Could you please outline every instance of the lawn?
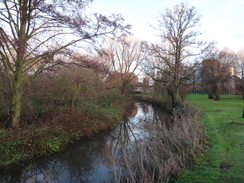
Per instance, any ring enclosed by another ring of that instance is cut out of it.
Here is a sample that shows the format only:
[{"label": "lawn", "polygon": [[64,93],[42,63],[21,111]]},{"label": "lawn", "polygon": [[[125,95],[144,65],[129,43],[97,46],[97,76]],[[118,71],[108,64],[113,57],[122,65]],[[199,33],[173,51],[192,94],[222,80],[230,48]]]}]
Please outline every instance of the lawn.
[{"label": "lawn", "polygon": [[186,101],[198,107],[201,111],[203,115],[203,121],[206,131],[208,139],[206,149],[203,154],[199,155],[199,159],[191,169],[182,172],[179,179],[175,182],[180,183],[244,183],[244,124],[244,118],[242,118],[242,114],[244,105],[244,101],[241,96],[233,95],[221,95],[221,101],[208,100],[207,95],[194,95],[192,94],[187,97]]}]

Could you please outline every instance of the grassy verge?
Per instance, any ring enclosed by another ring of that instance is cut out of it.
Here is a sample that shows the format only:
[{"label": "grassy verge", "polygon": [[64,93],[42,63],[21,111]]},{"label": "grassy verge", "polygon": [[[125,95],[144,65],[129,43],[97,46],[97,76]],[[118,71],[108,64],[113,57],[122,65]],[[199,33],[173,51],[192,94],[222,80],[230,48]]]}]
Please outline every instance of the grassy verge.
[{"label": "grassy verge", "polygon": [[241,96],[229,96],[225,95],[221,96],[221,101],[208,100],[207,95],[189,95],[187,98],[187,102],[195,105],[202,111],[203,115],[203,122],[207,133],[208,139],[208,145],[204,153],[200,155],[198,160],[194,166],[191,169],[183,171],[180,175],[180,178],[173,182],[182,183],[229,183],[231,182],[240,183],[244,182],[244,125],[241,124],[244,123],[244,118],[241,118],[243,109],[244,103]]},{"label": "grassy verge", "polygon": [[127,111],[131,104],[131,103],[128,99],[123,102],[113,104],[113,106],[101,106],[90,104],[85,110],[77,111],[61,111],[44,123],[27,126],[23,126],[19,129],[0,129],[0,172],[7,168],[11,168],[12,166],[24,164],[38,157],[48,156],[61,150],[66,146],[82,138],[93,136],[103,130],[106,130],[112,128],[121,121],[122,117]]}]

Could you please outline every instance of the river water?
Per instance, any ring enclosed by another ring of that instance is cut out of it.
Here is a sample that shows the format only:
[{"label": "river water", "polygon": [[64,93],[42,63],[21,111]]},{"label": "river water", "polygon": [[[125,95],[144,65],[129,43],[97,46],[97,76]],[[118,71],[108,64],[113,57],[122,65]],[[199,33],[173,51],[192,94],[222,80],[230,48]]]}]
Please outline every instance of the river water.
[{"label": "river water", "polygon": [[123,169],[117,160],[121,158],[121,150],[133,148],[133,144],[144,141],[142,140],[146,137],[154,135],[152,131],[148,130],[149,128],[157,123],[162,123],[165,114],[151,105],[142,103],[136,103],[130,115],[125,123],[118,126],[115,129],[103,132],[90,139],[84,139],[75,144],[69,146],[63,151],[59,153],[43,159],[40,159],[27,166],[11,170],[3,175],[0,175],[0,182],[24,182],[31,183],[35,182],[62,183],[74,182],[89,183],[102,183],[113,182],[120,177],[118,174],[123,175],[124,173]]}]

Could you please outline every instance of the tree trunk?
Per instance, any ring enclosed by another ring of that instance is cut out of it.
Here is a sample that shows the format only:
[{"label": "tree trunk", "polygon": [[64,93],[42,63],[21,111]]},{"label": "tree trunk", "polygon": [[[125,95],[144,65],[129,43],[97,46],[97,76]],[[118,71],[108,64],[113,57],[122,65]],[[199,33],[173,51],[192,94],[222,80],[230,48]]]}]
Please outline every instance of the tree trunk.
[{"label": "tree trunk", "polygon": [[177,101],[175,97],[176,97],[176,94],[173,87],[172,86],[170,87],[171,86],[167,87],[167,92],[171,99],[171,103],[172,111],[173,112],[177,106],[178,101]]},{"label": "tree trunk", "polygon": [[176,89],[175,94],[175,99],[176,103],[179,103],[180,99],[180,95],[179,88],[177,85],[176,87],[175,91]]},{"label": "tree trunk", "polygon": [[13,86],[12,90],[12,94],[10,110],[10,120],[8,126],[8,127],[13,128],[19,128],[20,126],[20,117],[21,107],[22,89],[23,75],[22,70],[22,66],[21,61],[20,63],[16,65],[16,69]]},{"label": "tree trunk", "polygon": [[77,102],[79,94],[82,87],[82,84],[75,84],[74,87],[73,91],[73,95],[71,96],[70,107],[70,111],[74,111],[74,110],[77,106],[78,100]]},{"label": "tree trunk", "polygon": [[180,56],[176,55],[175,61],[174,82],[171,87],[173,88],[171,88],[172,90],[172,107],[174,108],[178,106],[180,98],[179,90],[180,82],[180,62],[178,57]]},{"label": "tree trunk", "polygon": [[208,89],[208,99],[214,99],[214,88],[212,84],[209,84]]},{"label": "tree trunk", "polygon": [[216,95],[214,99],[214,100],[219,101],[220,101],[220,95]]},{"label": "tree trunk", "polygon": [[122,81],[121,88],[121,93],[124,97],[127,93],[127,87],[128,83],[124,81]]},{"label": "tree trunk", "polygon": [[208,94],[208,99],[214,99],[214,95],[211,93]]},{"label": "tree trunk", "polygon": [[220,101],[220,83],[217,83],[216,85],[215,92],[215,96],[214,100]]},{"label": "tree trunk", "polygon": [[21,100],[22,94],[20,90],[16,90],[12,96],[11,102],[10,113],[10,119],[8,127],[13,128],[19,128],[20,126],[20,118],[21,104]]},{"label": "tree trunk", "polygon": [[19,41],[19,43],[17,51],[17,58],[15,62],[14,81],[13,79],[12,90],[11,102],[10,111],[10,120],[8,126],[8,127],[13,128],[19,128],[20,126],[21,105],[22,93],[23,81],[24,57],[26,52],[27,46],[27,42],[23,39]]},{"label": "tree trunk", "polygon": [[23,80],[23,74],[25,57],[27,50],[27,46],[28,46],[27,42],[28,40],[26,30],[29,17],[30,13],[28,8],[29,6],[28,5],[29,1],[25,0],[26,1],[19,1],[20,5],[19,9],[21,13],[20,14],[19,30],[16,33],[17,37],[16,42],[17,46],[16,55],[15,65],[15,69],[13,75],[14,75],[14,79],[12,85],[12,91],[10,111],[10,120],[8,126],[8,127],[13,128],[19,128],[20,126],[21,105],[22,94]]}]

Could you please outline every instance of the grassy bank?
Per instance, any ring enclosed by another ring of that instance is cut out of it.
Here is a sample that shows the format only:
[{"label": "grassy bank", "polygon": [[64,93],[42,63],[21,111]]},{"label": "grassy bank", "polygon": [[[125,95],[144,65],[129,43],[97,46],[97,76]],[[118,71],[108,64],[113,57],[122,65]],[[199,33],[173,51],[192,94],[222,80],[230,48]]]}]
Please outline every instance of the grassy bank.
[{"label": "grassy bank", "polygon": [[90,137],[104,130],[112,128],[122,121],[122,116],[126,114],[128,109],[132,103],[128,98],[124,98],[123,100],[113,104],[112,106],[104,105],[106,106],[101,106],[90,104],[89,107],[80,111],[61,111],[46,119],[45,123],[26,125],[23,126],[19,129],[0,129],[0,172],[15,165],[19,165],[24,164],[36,158],[50,155],[59,151],[66,147],[67,145],[80,139]]},{"label": "grassy bank", "polygon": [[204,153],[200,155],[199,159],[194,166],[190,169],[182,172],[179,179],[174,182],[181,183],[229,183],[231,182],[240,183],[244,182],[244,174],[243,176],[244,168],[244,125],[241,124],[244,123],[244,118],[241,119],[244,105],[244,101],[241,96],[229,96],[225,95],[221,96],[221,101],[216,101],[208,99],[206,95],[189,95],[187,98],[187,102],[195,105],[202,111],[203,115],[203,122],[205,126],[208,138],[208,144]]}]

